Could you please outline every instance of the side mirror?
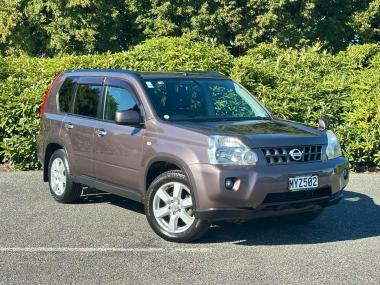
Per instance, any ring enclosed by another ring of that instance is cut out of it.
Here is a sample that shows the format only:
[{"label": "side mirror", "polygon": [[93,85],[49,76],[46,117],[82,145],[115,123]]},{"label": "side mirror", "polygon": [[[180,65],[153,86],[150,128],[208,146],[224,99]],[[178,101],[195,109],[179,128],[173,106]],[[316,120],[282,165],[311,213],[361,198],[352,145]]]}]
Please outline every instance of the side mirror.
[{"label": "side mirror", "polygon": [[124,125],[141,125],[141,120],[140,115],[137,111],[133,110],[120,110],[122,111],[117,111],[115,117],[115,121],[117,124]]},{"label": "side mirror", "polygon": [[322,118],[322,117],[318,119],[318,129],[322,131],[326,130],[328,127],[328,120],[326,118]]}]

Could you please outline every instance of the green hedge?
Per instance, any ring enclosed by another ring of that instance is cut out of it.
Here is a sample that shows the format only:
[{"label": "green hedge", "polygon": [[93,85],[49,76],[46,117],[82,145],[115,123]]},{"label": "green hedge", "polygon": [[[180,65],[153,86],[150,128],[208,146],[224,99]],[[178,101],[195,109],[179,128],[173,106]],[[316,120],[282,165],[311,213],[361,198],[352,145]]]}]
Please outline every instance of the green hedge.
[{"label": "green hedge", "polygon": [[18,169],[34,169],[39,167],[35,155],[36,147],[35,136],[38,131],[39,118],[38,113],[44,92],[56,73],[64,70],[82,68],[122,68],[136,70],[214,70],[229,74],[244,85],[279,117],[314,125],[318,117],[325,116],[330,120],[332,129],[337,133],[341,140],[345,154],[349,159],[352,166],[380,166],[380,48],[376,45],[353,46],[346,51],[333,55],[311,48],[303,50],[283,49],[273,45],[264,44],[250,50],[245,56],[233,58],[225,47],[192,41],[190,38],[170,38],[150,39],[127,52],[114,54],[79,56],[65,56],[49,59],[22,57],[14,57],[0,58],[0,159],[13,162]]},{"label": "green hedge", "polygon": [[333,55],[311,48],[304,50],[281,49],[273,45],[261,45],[251,50],[244,56],[236,59],[231,74],[233,78],[239,81],[261,100],[264,104],[270,108],[275,116],[308,124],[315,126],[317,119],[322,116],[328,118],[331,125],[331,129],[336,132],[341,141],[344,152],[353,167],[373,167],[380,166],[380,47],[375,45],[352,46],[346,51]]},{"label": "green hedge", "polygon": [[19,169],[34,169],[39,167],[36,157],[36,133],[38,132],[39,120],[38,114],[44,93],[56,74],[64,70],[84,68],[120,68],[136,70],[219,70],[227,73],[232,68],[232,57],[224,46],[219,46],[195,42],[185,37],[183,38],[163,38],[149,40],[127,52],[114,54],[78,56],[65,56],[48,59],[25,57],[15,57],[0,58],[0,158],[4,161],[10,161]]}]

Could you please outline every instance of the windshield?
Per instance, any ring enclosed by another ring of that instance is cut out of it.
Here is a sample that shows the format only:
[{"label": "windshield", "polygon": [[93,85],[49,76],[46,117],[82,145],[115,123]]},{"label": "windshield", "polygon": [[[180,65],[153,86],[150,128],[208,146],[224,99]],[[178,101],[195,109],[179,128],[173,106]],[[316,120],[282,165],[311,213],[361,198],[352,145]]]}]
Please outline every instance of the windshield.
[{"label": "windshield", "polygon": [[270,115],[257,101],[253,96],[237,84],[231,80],[209,79],[175,78],[156,79],[143,80],[150,99],[159,117],[164,120],[169,121],[208,121],[231,120],[242,120],[269,119]]}]

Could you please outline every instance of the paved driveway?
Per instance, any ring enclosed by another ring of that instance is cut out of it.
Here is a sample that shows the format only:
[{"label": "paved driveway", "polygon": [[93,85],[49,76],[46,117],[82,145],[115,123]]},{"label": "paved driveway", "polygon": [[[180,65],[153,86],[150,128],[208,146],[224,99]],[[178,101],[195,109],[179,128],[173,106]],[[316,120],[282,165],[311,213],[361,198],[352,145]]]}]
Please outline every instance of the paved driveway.
[{"label": "paved driveway", "polygon": [[320,218],[308,225],[288,225],[270,221],[239,224],[224,223],[213,226],[208,235],[199,242],[191,244],[177,244],[165,242],[153,233],[146,222],[142,207],[134,202],[105,193],[89,191],[79,204],[62,205],[53,201],[48,192],[48,186],[41,181],[41,172],[0,173],[0,284],[23,283],[41,283],[45,284],[68,283],[176,284],[380,284],[380,175],[370,174],[352,175],[348,190],[343,201],[335,207],[327,209]]}]

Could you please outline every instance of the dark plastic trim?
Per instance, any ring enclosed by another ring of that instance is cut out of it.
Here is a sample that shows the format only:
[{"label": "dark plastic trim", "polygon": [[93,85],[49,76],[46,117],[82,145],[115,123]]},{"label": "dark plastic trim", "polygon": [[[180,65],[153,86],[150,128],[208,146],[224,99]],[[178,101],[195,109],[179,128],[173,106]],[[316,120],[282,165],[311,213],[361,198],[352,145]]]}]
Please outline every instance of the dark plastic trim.
[{"label": "dark plastic trim", "polygon": [[123,197],[136,201],[141,203],[143,201],[142,196],[138,191],[110,183],[90,177],[86,176],[80,176],[76,177],[73,177],[73,181],[96,189],[117,195]]},{"label": "dark plastic trim", "polygon": [[342,190],[329,197],[321,199],[320,198],[286,203],[288,204],[263,204],[256,208],[220,208],[198,209],[194,211],[195,217],[200,219],[209,221],[236,220],[244,220],[262,218],[280,216],[293,213],[298,213],[314,211],[319,209],[337,204],[343,196]]}]

